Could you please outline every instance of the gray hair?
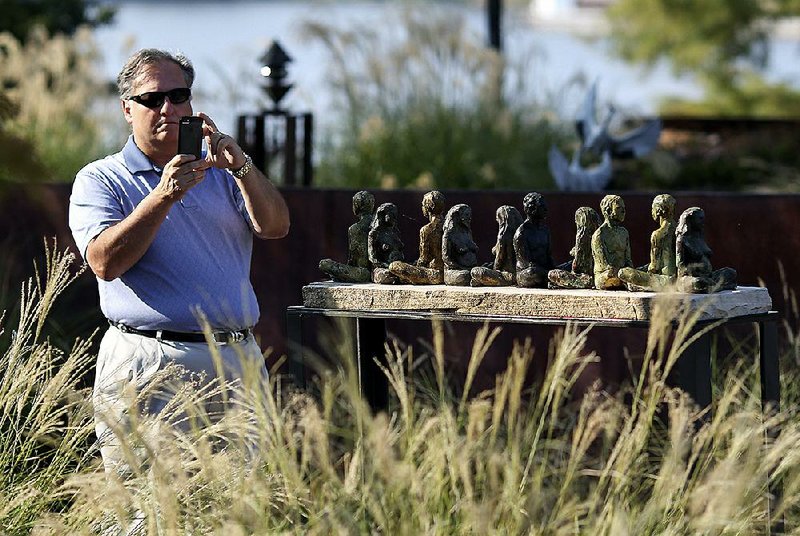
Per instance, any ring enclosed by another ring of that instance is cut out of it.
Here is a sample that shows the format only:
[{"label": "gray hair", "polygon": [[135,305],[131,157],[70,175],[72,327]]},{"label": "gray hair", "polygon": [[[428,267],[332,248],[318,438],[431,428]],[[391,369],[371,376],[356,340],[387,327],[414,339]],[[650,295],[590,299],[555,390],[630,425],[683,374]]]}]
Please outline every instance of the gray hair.
[{"label": "gray hair", "polygon": [[117,78],[117,85],[120,98],[125,99],[130,98],[136,80],[146,66],[154,65],[162,61],[169,61],[174,63],[179,66],[182,71],[184,79],[188,87],[192,86],[194,80],[195,74],[194,68],[191,62],[187,57],[180,53],[173,54],[163,50],[151,48],[140,50],[131,56],[124,65]]}]

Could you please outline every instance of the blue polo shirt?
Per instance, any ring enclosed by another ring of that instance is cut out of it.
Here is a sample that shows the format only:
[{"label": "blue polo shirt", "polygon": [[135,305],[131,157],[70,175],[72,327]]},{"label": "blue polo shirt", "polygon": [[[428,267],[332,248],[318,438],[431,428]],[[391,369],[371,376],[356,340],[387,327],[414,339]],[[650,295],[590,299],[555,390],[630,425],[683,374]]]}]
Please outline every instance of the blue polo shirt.
[{"label": "blue polo shirt", "polygon": [[[164,329],[178,331],[200,331],[198,311],[202,311],[215,329],[240,329],[254,325],[259,317],[259,308],[249,276],[253,237],[250,222],[241,193],[229,171],[212,168],[206,171],[205,179],[187,193],[181,201],[173,205],[144,256],[122,276],[109,282],[98,279],[101,310],[108,319],[139,329]],[[127,217],[134,209],[159,183],[161,171],[138,149],[131,135],[122,151],[86,166],[77,174],[70,199],[69,224],[76,243],[85,259],[88,243],[105,229]]]}]

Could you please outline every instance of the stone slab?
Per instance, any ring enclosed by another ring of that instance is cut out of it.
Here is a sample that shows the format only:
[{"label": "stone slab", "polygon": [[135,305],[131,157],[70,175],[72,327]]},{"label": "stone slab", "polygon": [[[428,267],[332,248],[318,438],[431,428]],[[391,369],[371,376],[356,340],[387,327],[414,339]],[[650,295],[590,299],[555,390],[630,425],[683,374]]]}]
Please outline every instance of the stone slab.
[{"label": "stone slab", "polygon": [[354,284],[331,282],[317,282],[303,287],[303,303],[305,307],[344,310],[375,310],[442,311],[459,314],[501,315],[550,318],[611,319],[645,321],[650,319],[656,300],[678,300],[688,303],[691,308],[702,310],[701,320],[721,319],[767,312],[771,310],[772,302],[767,289],[762,287],[739,287],[735,290],[709,294],[693,294],[584,290],[527,289],[514,287],[460,287],[441,285],[400,285]]}]

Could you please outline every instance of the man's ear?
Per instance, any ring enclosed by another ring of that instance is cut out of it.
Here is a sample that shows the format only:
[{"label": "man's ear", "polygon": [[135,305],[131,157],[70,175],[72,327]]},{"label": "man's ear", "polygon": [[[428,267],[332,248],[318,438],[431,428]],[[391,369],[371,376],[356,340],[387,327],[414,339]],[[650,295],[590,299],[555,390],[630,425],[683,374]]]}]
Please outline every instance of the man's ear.
[{"label": "man's ear", "polygon": [[130,101],[126,99],[121,99],[120,102],[123,113],[125,119],[128,124],[132,124],[133,119],[131,114],[130,105]]}]

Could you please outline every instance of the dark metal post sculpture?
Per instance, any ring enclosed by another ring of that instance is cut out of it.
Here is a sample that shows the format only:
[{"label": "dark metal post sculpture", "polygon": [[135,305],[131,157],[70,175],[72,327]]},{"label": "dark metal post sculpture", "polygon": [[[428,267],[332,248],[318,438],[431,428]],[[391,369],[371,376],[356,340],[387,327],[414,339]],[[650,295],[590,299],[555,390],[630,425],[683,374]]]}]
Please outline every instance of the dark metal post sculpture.
[{"label": "dark metal post sculpture", "polygon": [[508,286],[516,284],[516,256],[514,250],[513,239],[516,231],[523,222],[523,218],[519,211],[513,206],[505,205],[498,208],[496,212],[496,220],[499,226],[496,244],[492,249],[494,260],[492,267],[482,266],[471,268],[471,286]]},{"label": "dark metal post sculpture", "polygon": [[524,196],[523,207],[526,218],[517,230],[514,236],[514,246],[517,268],[516,272],[517,286],[522,287],[545,287],[548,281],[547,274],[554,266],[551,253],[550,232],[545,222],[547,215],[547,206],[541,194],[533,192]]},{"label": "dark metal post sculpture", "polygon": [[549,286],[553,288],[562,288],[585,289],[592,288],[594,283],[594,262],[591,247],[591,241],[593,234],[601,225],[602,219],[595,210],[590,207],[581,207],[575,212],[576,235],[575,245],[571,250],[572,261],[548,273]]},{"label": "dark metal post sculpture", "polygon": [[471,269],[477,265],[477,246],[473,240],[471,229],[471,208],[465,204],[459,204],[452,207],[448,212],[445,218],[442,245],[442,257],[444,264],[444,283],[448,285],[458,285],[465,286],[471,283]]},{"label": "dark metal post sculpture", "polygon": [[371,266],[368,254],[367,240],[373,219],[374,203],[374,197],[369,191],[359,191],[353,196],[352,205],[352,211],[359,220],[348,228],[348,256],[346,265],[330,259],[322,259],[318,267],[335,281],[355,283],[366,283],[371,281]]},{"label": "dark metal post sculpture", "polygon": [[677,272],[676,265],[676,249],[675,245],[676,225],[674,217],[674,212],[676,204],[674,197],[668,194],[662,194],[655,197],[652,203],[652,217],[660,225],[651,235],[650,264],[639,269],[623,268],[619,273],[620,279],[626,283],[629,289],[656,291],[664,290],[675,281]]},{"label": "dark metal post sculpture", "polygon": [[601,202],[601,212],[604,218],[604,222],[593,235],[591,240],[594,265],[594,276],[595,288],[602,290],[609,290],[626,289],[625,283],[619,277],[619,269],[632,266],[630,250],[629,235],[623,224],[625,217],[625,206],[621,197],[617,195],[606,195]]},{"label": "dark metal post sculpture", "polygon": [[724,290],[732,290],[736,288],[737,273],[735,269],[727,267],[713,271],[710,259],[712,251],[705,241],[704,235],[705,213],[700,207],[691,207],[683,212],[679,220],[676,235],[676,258],[679,287],[686,292],[699,293],[714,292]]},{"label": "dark metal post sculpture", "polygon": [[391,284],[399,282],[397,277],[388,270],[388,266],[395,261],[402,261],[404,257],[403,252],[403,244],[400,238],[397,222],[398,212],[396,205],[392,203],[383,203],[377,210],[368,235],[368,255],[373,268],[373,283]]},{"label": "dark metal post sculpture", "polygon": [[[238,116],[237,140],[243,149],[252,157],[254,165],[265,172],[268,172],[273,160],[281,155],[283,167],[283,184],[294,185],[300,182],[305,186],[310,186],[313,179],[312,151],[314,120],[310,112],[294,113],[280,106],[281,101],[293,86],[286,81],[287,75],[286,67],[292,60],[277,41],[273,41],[261,59],[262,63],[261,73],[265,79],[264,90],[273,102],[273,107],[256,114]],[[300,168],[300,181],[298,181],[298,164]]]},{"label": "dark metal post sculpture", "polygon": [[389,271],[403,281],[414,284],[441,284],[443,280],[443,274],[444,266],[442,258],[442,244],[444,221],[443,213],[445,204],[444,195],[438,191],[430,191],[424,195],[422,202],[422,213],[430,221],[419,230],[419,257],[414,265],[400,261],[394,261],[389,266]]}]

